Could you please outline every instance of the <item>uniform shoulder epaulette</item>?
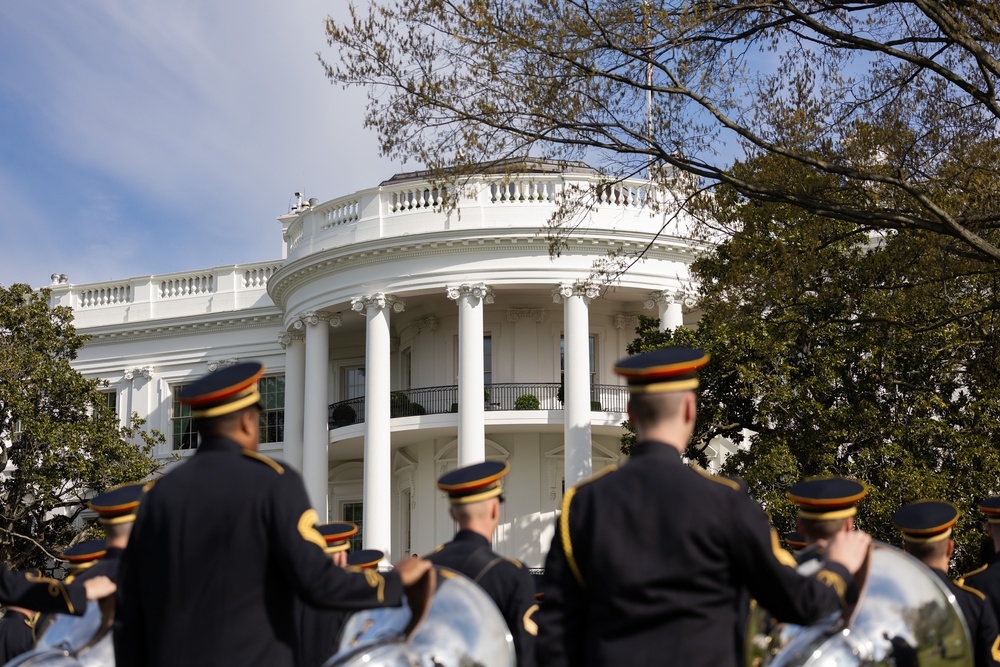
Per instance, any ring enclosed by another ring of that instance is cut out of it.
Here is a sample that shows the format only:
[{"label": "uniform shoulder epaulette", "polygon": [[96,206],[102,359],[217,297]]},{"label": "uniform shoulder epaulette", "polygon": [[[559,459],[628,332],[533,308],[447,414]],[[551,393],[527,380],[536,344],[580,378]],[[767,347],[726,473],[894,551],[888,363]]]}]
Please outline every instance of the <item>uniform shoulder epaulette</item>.
[{"label": "uniform shoulder epaulette", "polygon": [[965,580],[969,577],[979,574],[985,571],[989,566],[989,564],[986,564],[980,567],[961,576],[956,582],[959,585],[963,585]]},{"label": "uniform shoulder epaulette", "polygon": [[523,568],[523,564],[518,560],[514,558],[506,558],[507,562],[508,561],[520,569]]},{"label": "uniform shoulder epaulette", "polygon": [[284,468],[274,460],[264,455],[254,451],[243,448],[242,452],[245,456],[263,463],[269,466],[279,474],[284,474]]},{"label": "uniform shoulder epaulette", "polygon": [[688,466],[703,477],[717,483],[728,487],[734,490],[739,491],[741,488],[739,484],[733,480],[728,478],[715,475],[706,470],[696,463],[692,461]]},{"label": "uniform shoulder epaulette", "polygon": [[571,487],[570,491],[574,491],[611,473],[617,470],[617,465],[612,464],[593,474],[589,477],[579,481]]},{"label": "uniform shoulder epaulette", "polygon": [[954,581],[955,585],[963,590],[974,594],[983,600],[987,600],[985,594],[977,589],[971,587],[965,584],[964,583],[964,578]]}]

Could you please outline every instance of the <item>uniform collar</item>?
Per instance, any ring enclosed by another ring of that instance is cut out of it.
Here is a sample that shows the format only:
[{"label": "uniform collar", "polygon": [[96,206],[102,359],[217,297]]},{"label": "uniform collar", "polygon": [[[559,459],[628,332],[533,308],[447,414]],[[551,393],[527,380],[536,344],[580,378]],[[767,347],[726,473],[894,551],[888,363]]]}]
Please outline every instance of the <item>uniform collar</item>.
[{"label": "uniform collar", "polygon": [[458,542],[477,543],[481,546],[489,546],[491,542],[478,533],[464,529],[463,529],[458,531],[455,536],[453,541]]},{"label": "uniform collar", "polygon": [[235,441],[223,436],[212,436],[202,439],[197,450],[196,454],[204,452],[227,452],[240,453],[242,447]]},{"label": "uniform collar", "polygon": [[673,446],[665,442],[649,440],[638,443],[634,449],[631,458],[653,458],[663,460],[669,462],[681,462],[681,456],[677,449]]}]

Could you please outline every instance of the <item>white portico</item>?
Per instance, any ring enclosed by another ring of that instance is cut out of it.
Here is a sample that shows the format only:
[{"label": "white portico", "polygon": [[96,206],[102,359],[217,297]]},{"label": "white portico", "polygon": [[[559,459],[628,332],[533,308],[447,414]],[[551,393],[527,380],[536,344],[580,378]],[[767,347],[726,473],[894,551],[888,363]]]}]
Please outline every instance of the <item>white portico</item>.
[{"label": "white portico", "polygon": [[[118,382],[115,400],[144,403],[140,414],[169,436],[167,451],[186,451],[192,444],[172,399],[177,386],[205,372],[212,360],[261,358],[277,393],[274,438],[262,449],[302,473],[310,500],[323,516],[360,522],[363,546],[385,550],[392,561],[410,553],[424,553],[451,536],[453,526],[434,480],[448,469],[484,460],[505,460],[511,465],[496,550],[539,568],[551,538],[552,518],[566,487],[619,459],[627,390],[610,369],[634,337],[638,314],[660,315],[662,327],[695,323],[698,313],[685,312],[689,265],[700,245],[662,228],[662,215],[649,207],[652,194],[641,180],[608,185],[584,165],[532,163],[513,176],[478,176],[449,191],[420,174],[400,175],[376,187],[326,202],[299,206],[281,218],[284,258],[266,265],[266,276],[254,282],[240,266],[202,271],[212,281],[155,277],[88,286],[54,285],[53,301],[74,306],[80,328],[97,335],[77,363],[86,374]],[[542,229],[567,192],[595,188],[596,199],[559,257],[551,257]],[[610,252],[648,247],[644,257],[611,288],[592,280],[592,263]],[[124,384],[122,368],[149,367],[153,391]],[[153,287],[174,281],[177,293]]]}]

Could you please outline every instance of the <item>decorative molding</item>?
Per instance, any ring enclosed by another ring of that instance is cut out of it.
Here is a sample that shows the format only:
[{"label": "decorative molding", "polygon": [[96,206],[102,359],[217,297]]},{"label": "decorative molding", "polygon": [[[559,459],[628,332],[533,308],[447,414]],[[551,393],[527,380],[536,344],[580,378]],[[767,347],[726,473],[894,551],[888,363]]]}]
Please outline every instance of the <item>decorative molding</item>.
[{"label": "decorative molding", "polygon": [[639,321],[639,316],[631,314],[615,314],[612,318],[613,325],[617,329],[629,329],[634,330],[638,327]]},{"label": "decorative molding", "polygon": [[124,379],[129,380],[133,380],[136,376],[140,376],[148,380],[152,378],[154,370],[151,366],[145,366],[141,367],[136,367],[124,370]]},{"label": "decorative molding", "polygon": [[394,296],[379,292],[352,298],[351,303],[352,310],[364,315],[367,309],[372,307],[382,309],[391,306],[392,310],[397,313],[405,311],[405,301]]},{"label": "decorative molding", "polygon": [[207,365],[209,371],[213,372],[221,368],[226,368],[234,365],[239,362],[238,358],[227,358],[225,359],[209,361]]},{"label": "decorative molding", "polygon": [[[463,253],[491,253],[502,252],[533,257],[548,245],[544,237],[539,237],[520,230],[514,233],[502,235],[461,239],[439,237],[415,242],[404,237],[395,237],[375,240],[367,243],[333,247],[289,261],[268,280],[268,293],[279,307],[288,294],[303,285],[355,268],[383,263],[389,253],[397,260],[438,256],[453,256],[458,249]],[[652,235],[640,235],[626,239],[619,234],[610,233],[606,236],[592,238],[588,244],[574,246],[572,254],[584,256],[605,256],[608,251],[623,247],[648,247],[645,256],[647,260],[673,261],[688,264],[700,253],[711,249],[711,244],[693,239],[659,239]],[[448,230],[440,234],[453,234]]]},{"label": "decorative molding", "polygon": [[456,286],[446,286],[447,299],[457,301],[464,295],[472,296],[473,298],[481,300],[486,304],[490,304],[494,303],[495,295],[492,288],[483,283],[478,283],[474,284],[463,284]]},{"label": "decorative molding", "polygon": [[588,281],[578,281],[571,284],[565,283],[557,285],[552,294],[554,303],[561,303],[565,300],[573,296],[577,296],[584,297],[588,302],[596,298],[600,295],[600,290],[596,285]]},{"label": "decorative molding", "polygon": [[339,328],[343,322],[343,318],[341,312],[338,312],[329,315],[329,326],[332,328]]},{"label": "decorative molding", "polygon": [[529,319],[537,323],[543,322],[545,318],[545,310],[538,308],[508,308],[506,312],[506,318],[508,322],[516,322],[522,319]]},{"label": "decorative molding", "polygon": [[83,329],[92,337],[87,345],[116,344],[123,340],[136,341],[177,337],[203,332],[232,331],[265,327],[281,326],[282,313],[275,309],[262,314],[248,314],[242,317],[230,317],[222,319],[185,321],[181,322],[166,320],[155,326],[144,326],[122,330],[109,330],[104,326]]},{"label": "decorative molding", "polygon": [[399,352],[400,348],[401,341],[399,336],[390,336],[390,352],[395,353]]}]

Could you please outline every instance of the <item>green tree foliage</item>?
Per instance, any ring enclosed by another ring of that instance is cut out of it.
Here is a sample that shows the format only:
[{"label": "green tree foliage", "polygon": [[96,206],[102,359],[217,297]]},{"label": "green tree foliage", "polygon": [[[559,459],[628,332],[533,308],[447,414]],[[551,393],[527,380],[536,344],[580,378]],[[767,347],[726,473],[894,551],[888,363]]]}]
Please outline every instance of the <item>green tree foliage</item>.
[{"label": "green tree foliage", "polygon": [[164,441],[160,433],[144,431],[142,421],[135,415],[125,427],[107,406],[98,381],[86,379],[69,365],[88,338],[75,332],[69,307],[48,308],[48,290],[36,292],[26,285],[18,284],[0,290],[0,462],[6,466],[0,480],[0,559],[14,568],[43,567],[48,554],[55,554],[70,544],[77,533],[72,524],[83,509],[82,501],[94,493],[122,483],[140,481],[153,473],[159,465],[150,457],[154,444]]},{"label": "green tree foliage", "polygon": [[[321,59],[334,83],[369,87],[366,123],[377,131],[385,155],[459,173],[473,165],[529,155],[584,160],[615,176],[645,173],[687,192],[724,185],[750,200],[784,204],[803,213],[879,229],[913,231],[919,245],[927,232],[948,237],[959,251],[996,264],[1000,261],[1000,188],[998,150],[1000,54],[1000,3],[933,0],[889,2],[827,2],[819,0],[777,0],[773,2],[662,0],[380,0],[352,6],[349,21],[326,21],[332,56]],[[733,166],[737,159],[751,160],[770,155],[830,177],[828,188],[801,189],[795,181]],[[576,217],[568,215],[554,218],[556,248]],[[593,201],[594,192],[581,192],[581,202]]]},{"label": "green tree foliage", "polygon": [[[978,557],[982,521],[974,507],[977,499],[1000,493],[1000,332],[996,299],[998,277],[990,260],[954,252],[952,240],[932,232],[877,233],[852,223],[804,213],[797,206],[748,200],[732,188],[721,188],[712,202],[712,215],[724,226],[729,238],[694,262],[693,271],[700,283],[700,306],[704,312],[697,332],[682,335],[714,353],[699,407],[711,413],[710,421],[748,431],[747,448],[730,457],[724,471],[744,478],[781,531],[793,528],[794,507],[783,494],[799,478],[834,473],[862,479],[871,486],[870,495],[860,505],[857,523],[883,541],[899,544],[890,515],[904,503],[927,497],[953,501],[965,515],[957,527],[958,569],[973,567]],[[840,178],[773,156],[737,166],[761,179],[789,179],[806,196],[817,190],[837,189]]]}]

